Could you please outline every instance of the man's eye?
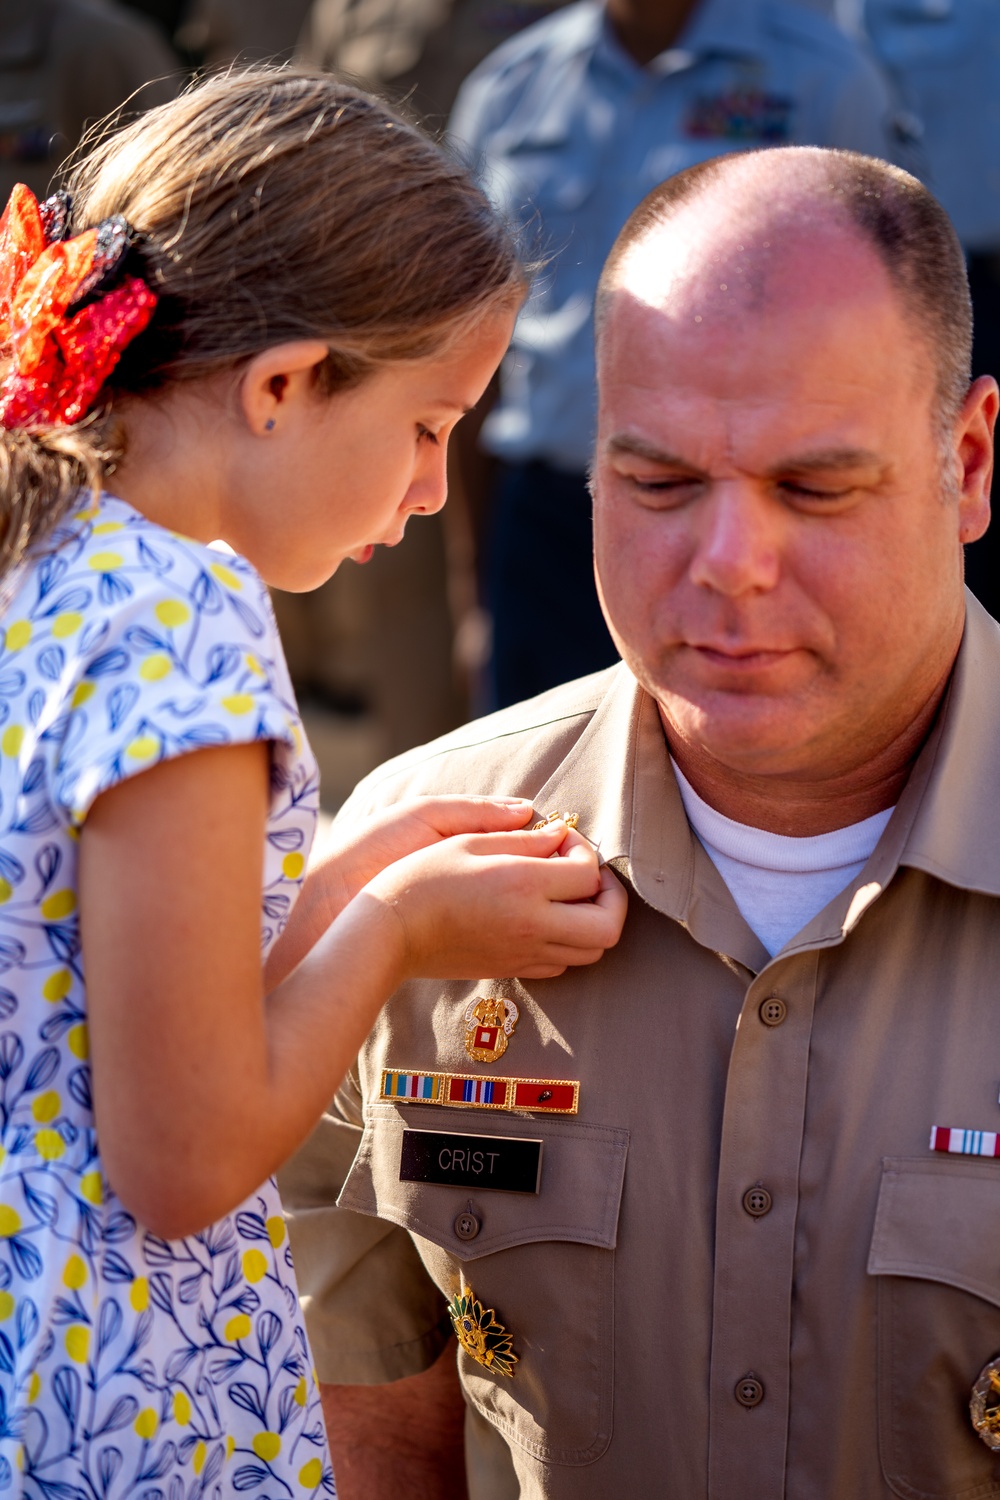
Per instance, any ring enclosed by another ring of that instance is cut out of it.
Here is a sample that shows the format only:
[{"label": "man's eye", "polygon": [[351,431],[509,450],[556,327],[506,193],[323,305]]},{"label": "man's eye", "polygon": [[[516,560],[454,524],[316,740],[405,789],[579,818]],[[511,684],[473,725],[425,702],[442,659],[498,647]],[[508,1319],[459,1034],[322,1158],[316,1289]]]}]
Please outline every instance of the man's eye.
[{"label": "man's eye", "polygon": [[661,503],[679,502],[697,488],[699,481],[689,476],[649,476],[632,474],[621,476],[642,496],[646,496]]},{"label": "man's eye", "polygon": [[851,493],[851,487],[846,487],[834,489],[825,489],[790,481],[779,484],[779,489],[793,498],[799,498],[810,502],[825,503],[835,502],[843,499]]}]

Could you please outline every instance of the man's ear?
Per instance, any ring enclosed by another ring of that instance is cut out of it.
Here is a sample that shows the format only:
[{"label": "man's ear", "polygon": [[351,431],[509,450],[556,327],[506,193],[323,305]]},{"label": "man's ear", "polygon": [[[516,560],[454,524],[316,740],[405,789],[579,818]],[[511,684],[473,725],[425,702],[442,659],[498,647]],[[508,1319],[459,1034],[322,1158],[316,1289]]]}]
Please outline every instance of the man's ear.
[{"label": "man's ear", "polygon": [[981,376],[972,383],[955,425],[955,460],[958,469],[960,541],[964,544],[978,540],[985,533],[990,521],[990,493],[994,461],[994,432],[1000,401],[1000,391],[993,376]]},{"label": "man's ear", "polygon": [[240,377],[238,392],[241,411],[252,435],[264,437],[274,432],[281,426],[283,416],[293,405],[312,394],[315,371],[329,353],[328,345],[319,340],[298,340],[270,347],[251,359]]}]

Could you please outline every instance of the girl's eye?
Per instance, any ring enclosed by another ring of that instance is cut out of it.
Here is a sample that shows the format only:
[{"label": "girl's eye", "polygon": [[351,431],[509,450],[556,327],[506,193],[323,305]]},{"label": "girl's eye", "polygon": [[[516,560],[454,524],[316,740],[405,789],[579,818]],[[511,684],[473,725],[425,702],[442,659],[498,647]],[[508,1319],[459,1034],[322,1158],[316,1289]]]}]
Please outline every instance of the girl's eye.
[{"label": "girl's eye", "polygon": [[435,446],[439,445],[437,435],[421,424],[417,424],[418,441],[422,442],[426,441]]}]

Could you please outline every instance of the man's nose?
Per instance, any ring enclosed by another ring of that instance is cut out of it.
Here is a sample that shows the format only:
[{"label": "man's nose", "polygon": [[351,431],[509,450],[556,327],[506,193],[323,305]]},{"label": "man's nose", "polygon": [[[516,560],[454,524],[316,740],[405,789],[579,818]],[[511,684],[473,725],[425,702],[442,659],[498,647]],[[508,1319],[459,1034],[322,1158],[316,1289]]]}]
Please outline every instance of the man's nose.
[{"label": "man's nose", "polygon": [[698,505],[695,520],[695,543],[689,570],[693,583],[729,597],[736,597],[749,592],[768,591],[776,586],[780,573],[780,518],[775,501],[759,493],[747,480],[717,482]]}]

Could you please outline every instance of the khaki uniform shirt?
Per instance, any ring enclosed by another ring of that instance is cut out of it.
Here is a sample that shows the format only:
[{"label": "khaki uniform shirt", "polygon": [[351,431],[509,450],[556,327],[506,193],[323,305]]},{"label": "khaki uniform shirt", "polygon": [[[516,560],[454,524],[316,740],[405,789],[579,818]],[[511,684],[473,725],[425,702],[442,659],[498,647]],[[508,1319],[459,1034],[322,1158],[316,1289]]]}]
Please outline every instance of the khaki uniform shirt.
[{"label": "khaki uniform shirt", "polygon": [[[1000,1351],[1000,1160],[930,1151],[932,1126],[1000,1131],[1000,630],[969,595],[967,631],[939,721],[865,870],[772,960],[749,929],[684,817],[655,706],[623,666],[506,711],[373,774],[347,809],[350,817],[416,792],[463,790],[530,795],[538,811],[580,810],[582,826],[631,888],[622,942],[597,965],[526,984],[408,983],[386,1007],[333,1111],[284,1176],[300,1279],[321,1379],[343,1383],[388,1380],[424,1367],[438,1349],[444,1300],[465,1284],[509,1331],[519,1362],[508,1379],[459,1354],[470,1418],[469,1465],[472,1500],[602,1500],[620,1494],[676,1500],[882,1500],[975,1500],[1000,1493],[1000,1460],[973,1431],[967,1403],[980,1369]],[[543,1140],[538,1195],[399,1180],[403,1128]],[[579,1114],[559,1117],[378,1100],[382,1068],[580,1080]],[[505,1057],[493,1066],[471,1064],[464,1048],[464,1009],[474,995],[510,996],[521,1012]],[[471,1241],[457,1234],[470,1211],[481,1226]]]},{"label": "khaki uniform shirt", "polygon": [[79,140],[86,126],[128,103],[129,112],[151,107],[174,97],[180,80],[179,63],[154,24],[122,6],[89,0],[0,0],[0,210],[17,182],[25,182],[41,200],[48,194],[53,174]]}]

